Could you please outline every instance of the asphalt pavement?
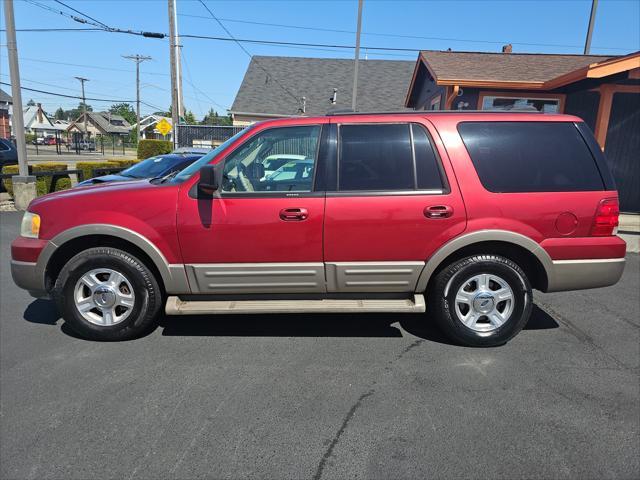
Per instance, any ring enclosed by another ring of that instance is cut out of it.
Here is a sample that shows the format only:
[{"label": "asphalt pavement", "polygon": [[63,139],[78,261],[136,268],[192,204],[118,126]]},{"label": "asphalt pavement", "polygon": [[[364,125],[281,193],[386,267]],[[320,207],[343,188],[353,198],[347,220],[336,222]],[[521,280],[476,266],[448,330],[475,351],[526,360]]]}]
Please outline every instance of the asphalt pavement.
[{"label": "asphalt pavement", "polygon": [[182,317],[163,319],[160,327],[145,338],[121,343],[97,343],[76,338],[59,317],[50,301],[33,299],[13,285],[9,272],[10,242],[18,231],[20,213],[0,213],[0,478],[5,479],[151,479],[172,478],[251,479],[440,478],[640,478],[640,262],[637,254],[629,254],[625,275],[617,286],[589,291],[537,295],[532,319],[521,334],[504,347],[473,350],[449,344],[432,325],[427,315],[309,315]]}]

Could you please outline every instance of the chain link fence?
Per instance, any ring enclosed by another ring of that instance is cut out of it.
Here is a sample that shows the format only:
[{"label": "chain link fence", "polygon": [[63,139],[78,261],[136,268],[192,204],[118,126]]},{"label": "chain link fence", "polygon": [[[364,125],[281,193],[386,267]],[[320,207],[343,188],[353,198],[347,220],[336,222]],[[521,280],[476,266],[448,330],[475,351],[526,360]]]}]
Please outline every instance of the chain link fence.
[{"label": "chain link fence", "polygon": [[228,139],[246,127],[240,126],[224,126],[202,125],[187,125],[181,124],[176,127],[177,133],[177,147],[213,148],[221,144]]}]

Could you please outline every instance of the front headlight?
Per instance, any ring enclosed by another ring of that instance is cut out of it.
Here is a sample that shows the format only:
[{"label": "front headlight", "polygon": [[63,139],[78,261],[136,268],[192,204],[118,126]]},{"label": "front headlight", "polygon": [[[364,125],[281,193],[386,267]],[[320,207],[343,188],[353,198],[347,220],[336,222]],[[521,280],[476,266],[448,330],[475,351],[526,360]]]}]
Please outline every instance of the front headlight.
[{"label": "front headlight", "polygon": [[20,235],[24,237],[33,238],[38,238],[40,228],[41,220],[39,215],[31,212],[26,211],[23,217],[21,225],[21,230]]}]

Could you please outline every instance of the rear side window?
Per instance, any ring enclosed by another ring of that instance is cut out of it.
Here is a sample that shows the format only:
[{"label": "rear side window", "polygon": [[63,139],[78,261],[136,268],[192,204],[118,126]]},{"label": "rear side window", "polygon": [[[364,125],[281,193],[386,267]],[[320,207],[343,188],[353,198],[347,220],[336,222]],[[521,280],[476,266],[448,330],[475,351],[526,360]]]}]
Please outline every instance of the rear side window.
[{"label": "rear side window", "polygon": [[396,191],[442,189],[443,184],[436,156],[426,131],[419,125],[406,123],[404,124],[375,124],[341,125],[339,131],[339,150],[338,187],[339,191]]},{"label": "rear side window", "polygon": [[573,123],[565,122],[463,122],[458,125],[458,130],[468,151],[483,186],[488,190],[494,192],[539,192],[603,190],[603,182],[595,161],[581,134]]}]

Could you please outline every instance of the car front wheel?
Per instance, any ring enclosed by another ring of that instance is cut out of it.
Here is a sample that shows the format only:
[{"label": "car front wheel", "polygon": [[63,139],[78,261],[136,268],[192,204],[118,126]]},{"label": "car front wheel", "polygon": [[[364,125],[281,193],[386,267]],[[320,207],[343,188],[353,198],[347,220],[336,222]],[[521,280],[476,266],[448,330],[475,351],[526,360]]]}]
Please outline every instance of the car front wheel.
[{"label": "car front wheel", "polygon": [[435,317],[441,329],[453,340],[463,345],[478,347],[486,347],[504,344],[520,332],[529,319],[532,308],[532,289],[524,272],[515,262],[497,255],[475,255],[454,262],[443,269],[436,276],[429,295],[428,309]]},{"label": "car front wheel", "polygon": [[137,337],[149,331],[155,324],[162,307],[162,293],[155,277],[143,262],[127,252],[112,247],[98,247],[86,250],[71,258],[62,269],[54,286],[53,297],[63,318],[74,331],[86,338],[98,340],[125,340]]}]

